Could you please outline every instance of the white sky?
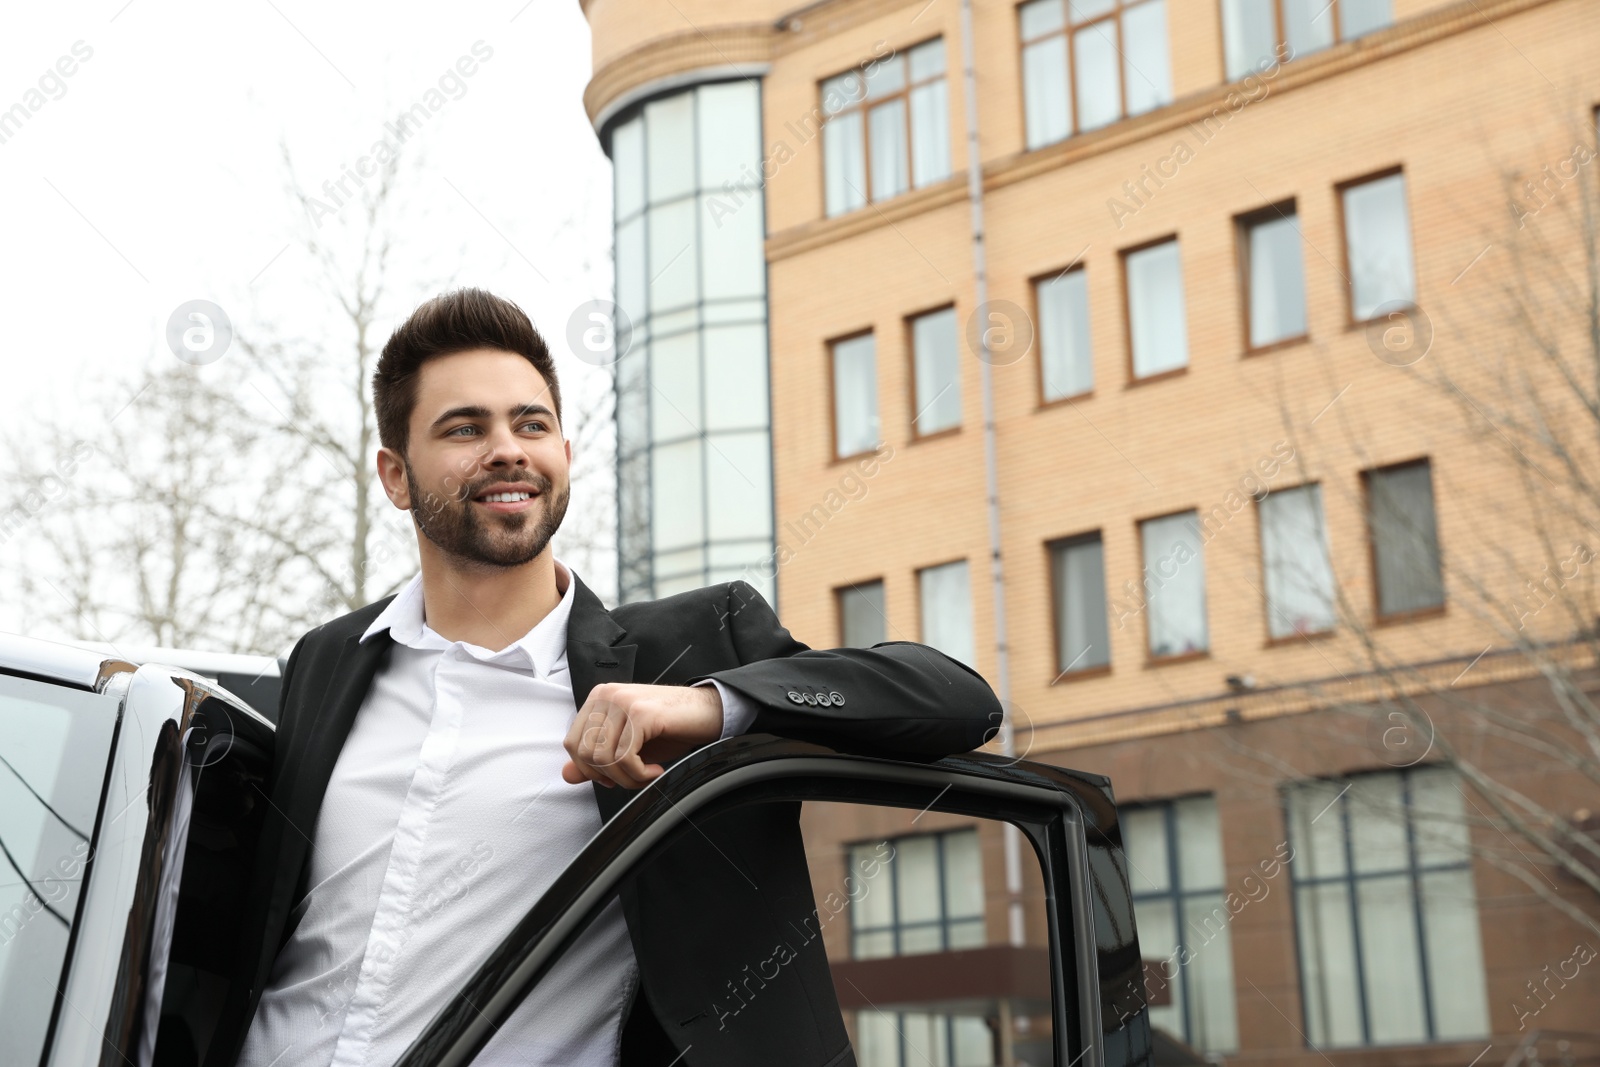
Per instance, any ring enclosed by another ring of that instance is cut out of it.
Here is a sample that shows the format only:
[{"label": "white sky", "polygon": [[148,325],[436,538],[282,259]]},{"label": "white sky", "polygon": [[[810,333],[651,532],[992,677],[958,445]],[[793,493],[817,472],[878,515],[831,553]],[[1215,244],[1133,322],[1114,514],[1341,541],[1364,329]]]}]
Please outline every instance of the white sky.
[{"label": "white sky", "polygon": [[[401,314],[429,294],[421,280],[454,271],[454,284],[480,285],[521,304],[557,350],[565,393],[605,386],[607,375],[570,357],[565,340],[567,318],[584,300],[610,294],[610,171],[580,103],[590,72],[590,36],[576,0],[328,5],[298,0],[252,0],[226,5],[179,0],[104,0],[84,5],[27,5],[10,10],[0,42],[0,112],[21,101],[80,39],[94,53],[0,150],[0,202],[6,205],[0,260],[0,306],[6,323],[0,357],[0,424],[8,434],[44,422],[91,428],[116,412],[104,409],[105,388],[170,355],[164,340],[166,319],[185,300],[211,299],[247,328],[252,307],[266,309],[289,331],[310,334],[332,326],[303,290],[309,259],[287,246],[306,221],[285,189],[278,141],[286,137],[308,192],[364,155],[399,111],[418,101],[481,39],[494,53],[403,148],[428,160],[396,276]],[[16,604],[0,604],[0,629],[27,629]],[[613,589],[614,573],[584,575],[605,596]],[[227,374],[227,356],[207,372]]]}]

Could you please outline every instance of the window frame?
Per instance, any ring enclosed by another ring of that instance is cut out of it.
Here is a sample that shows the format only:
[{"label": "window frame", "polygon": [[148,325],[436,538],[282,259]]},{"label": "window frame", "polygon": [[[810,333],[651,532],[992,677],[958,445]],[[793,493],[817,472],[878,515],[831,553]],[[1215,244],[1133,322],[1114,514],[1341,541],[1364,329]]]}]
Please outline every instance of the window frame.
[{"label": "window frame", "polygon": [[[1113,5],[1109,11],[1077,23],[1072,22],[1072,6],[1070,0],[1053,0],[1063,8],[1063,27],[1026,40],[1022,31],[1022,8],[1036,0],[1021,0],[1013,5],[1015,65],[1019,80],[1019,88],[1023,86],[1025,52],[1028,46],[1057,37],[1065,38],[1065,60],[1064,77],[1067,88],[1070,129],[1063,137],[1034,146],[1027,144],[1027,95],[1024,87],[1018,94],[1019,128],[1022,132],[1022,147],[1025,152],[1040,151],[1084,135],[1108,129],[1131,118],[1150,113],[1171,104],[1172,100],[1145,111],[1130,114],[1127,108],[1126,48],[1123,41],[1121,17],[1125,11],[1152,3],[1165,4],[1165,0],[1109,0]],[[1074,34],[1106,20],[1116,22],[1115,46],[1117,53],[1118,117],[1086,132],[1080,122],[1073,41]],[[1171,27],[1168,23],[1168,76],[1171,77]]]},{"label": "window frame", "polygon": [[1128,261],[1131,256],[1168,243],[1176,245],[1179,257],[1179,278],[1180,290],[1185,284],[1182,255],[1182,247],[1178,233],[1174,231],[1119,250],[1118,255],[1120,265],[1122,313],[1124,336],[1125,366],[1127,377],[1125,388],[1132,388],[1169,379],[1187,374],[1192,366],[1191,354],[1187,352],[1187,299],[1184,303],[1184,325],[1186,348],[1186,358],[1183,365],[1143,376],[1136,374],[1132,317],[1131,287]]},{"label": "window frame", "polygon": [[902,321],[902,333],[906,359],[909,443],[915,444],[960,433],[965,423],[965,410],[959,411],[960,417],[955,424],[926,433],[918,430],[917,353],[915,326],[917,320],[948,310],[955,321],[956,371],[954,386],[958,394],[958,404],[962,409],[962,384],[961,333],[959,317],[955,315],[956,302],[952,300],[903,316]]},{"label": "window frame", "polygon": [[[1228,885],[1227,839],[1221,828],[1222,813],[1216,792],[1202,790],[1166,797],[1133,801],[1118,805],[1120,820],[1132,812],[1153,810],[1161,812],[1169,888],[1163,891],[1135,890],[1130,876],[1129,894],[1136,910],[1141,901],[1169,901],[1174,913],[1174,927],[1179,935],[1178,947],[1180,975],[1187,966],[1188,927],[1184,905],[1193,898],[1221,895],[1224,899],[1232,892]],[[1219,865],[1224,880],[1218,888],[1186,889],[1182,887],[1181,856],[1178,841],[1178,805],[1185,801],[1208,798],[1217,808],[1219,856]],[[1193,1040],[1194,1025],[1190,982],[1186,981],[1181,986],[1183,997],[1181,1013],[1185,1032],[1178,1036],[1187,1043]],[[1237,1032],[1239,1011],[1237,991],[1229,989]],[[1232,921],[1224,927],[1232,951]],[[1173,984],[1163,973],[1162,980],[1170,988]],[[1230,1052],[1237,1056],[1240,1048]]]},{"label": "window frame", "polygon": [[[872,647],[870,646],[851,646],[846,643],[844,601],[844,594],[854,591],[866,586],[877,585],[883,590],[885,606],[887,608],[887,591],[886,576],[880,575],[834,586],[831,590],[834,608],[836,632],[839,647]],[[886,639],[889,626],[886,610],[884,616]]]},{"label": "window frame", "polygon": [[[1343,303],[1347,332],[1364,329],[1371,323],[1383,321],[1384,315],[1359,320],[1355,315],[1355,297],[1352,267],[1350,261],[1350,234],[1345,205],[1345,194],[1349,189],[1397,175],[1408,177],[1404,165],[1400,163],[1334,184],[1335,202],[1340,240],[1340,267],[1344,284],[1344,298]],[[1410,181],[1406,180],[1403,186],[1407,223],[1406,239],[1410,248],[1414,289],[1416,284],[1416,249],[1414,237],[1415,226],[1411,210]],[[1406,306],[1414,309],[1418,307],[1414,292],[1413,298]]]},{"label": "window frame", "polygon": [[[1433,469],[1431,456],[1424,455],[1364,469],[1360,472],[1362,511],[1367,554],[1368,572],[1370,576],[1372,618],[1375,625],[1388,625],[1428,619],[1444,615],[1449,605],[1443,566],[1444,551],[1438,512],[1438,495],[1433,490]],[[1377,564],[1377,548],[1372,521],[1372,476],[1416,465],[1427,465],[1429,473],[1436,546],[1440,563],[1439,576],[1441,599],[1438,605],[1400,612],[1382,613]]]},{"label": "window frame", "polygon": [[[923,587],[923,572],[960,563],[967,564],[968,609],[971,623],[971,642],[974,661],[979,660],[982,647],[978,640],[977,627],[976,600],[973,596],[971,558],[967,555],[960,555],[913,567],[916,602],[916,613],[918,628],[918,639],[920,643],[928,644]],[[976,669],[976,663],[968,665]]]},{"label": "window frame", "polygon": [[[1260,60],[1252,61],[1251,72],[1234,77],[1229,74],[1229,58],[1227,54],[1227,39],[1225,5],[1228,0],[1222,0],[1217,6],[1217,28],[1221,67],[1227,85],[1240,82],[1256,73],[1254,64]],[[1288,45],[1284,31],[1283,0],[1271,0],[1274,18],[1274,54],[1280,65],[1302,56],[1297,50],[1285,55]],[[1374,30],[1353,38],[1345,38],[1342,16],[1342,0],[1329,0],[1329,6],[1332,10],[1333,24],[1332,42],[1323,51],[1334,48],[1351,40],[1356,40],[1382,30]],[[1395,23],[1391,8],[1391,21],[1383,29],[1391,28]]]},{"label": "window frame", "polygon": [[1302,261],[1305,241],[1300,227],[1296,196],[1287,198],[1234,216],[1235,257],[1240,289],[1240,323],[1243,358],[1267,354],[1310,341],[1310,309],[1303,261],[1301,265],[1301,296],[1306,318],[1305,328],[1299,334],[1279,339],[1259,346],[1254,344],[1251,327],[1253,308],[1252,297],[1254,265],[1250,249],[1250,235],[1255,226],[1285,219],[1291,220],[1300,236]]},{"label": "window frame", "polygon": [[1058,550],[1093,541],[1100,544],[1102,555],[1102,571],[1104,572],[1105,539],[1103,529],[1096,528],[1054,538],[1044,542],[1049,589],[1051,623],[1052,655],[1055,671],[1050,685],[1104,676],[1112,673],[1113,666],[1110,644],[1110,605],[1108,591],[1103,580],[1101,589],[1102,607],[1107,633],[1106,662],[1074,670],[1062,669],[1060,658],[1062,607],[1059,597],[1056,569]]},{"label": "window frame", "polygon": [[[829,338],[824,342],[828,387],[829,432],[828,439],[829,462],[830,466],[875,454],[876,446],[844,455],[838,454],[838,401],[836,371],[836,346],[866,336],[874,336],[874,374],[876,378],[878,357],[874,327],[869,326],[854,331]],[[880,445],[883,438],[880,407]],[[875,397],[881,406],[881,396]]]},{"label": "window frame", "polygon": [[1035,361],[1036,411],[1067,404],[1094,396],[1099,376],[1095,374],[1095,355],[1092,332],[1093,315],[1090,311],[1090,328],[1091,340],[1089,356],[1091,383],[1087,389],[1053,398],[1045,396],[1044,343],[1039,326],[1041,322],[1040,285],[1064,278],[1073,273],[1084,273],[1085,311],[1090,310],[1090,296],[1088,288],[1087,264],[1080,258],[1070,262],[1065,268],[1041,272],[1027,278],[1030,302],[1029,311],[1034,328],[1038,357]]},{"label": "window frame", "polygon": [[[930,921],[903,923],[900,918],[899,869],[892,863],[885,864],[891,880],[887,890],[891,908],[891,920],[887,926],[859,927],[855,910],[850,911],[848,958],[853,960],[903,957],[955,951],[950,944],[950,928],[954,923],[981,922],[987,935],[988,922],[987,905],[988,896],[984,878],[982,833],[978,824],[902,834],[892,837],[850,841],[843,844],[845,869],[853,871],[852,857],[855,849],[886,842],[893,848],[895,858],[899,856],[899,845],[907,841],[931,838],[935,843],[938,888],[939,918]],[[976,915],[953,916],[948,909],[948,883],[946,865],[946,838],[967,833],[976,835],[979,859],[978,876],[985,904]],[[902,935],[907,928],[923,929],[937,927],[939,934],[939,948],[926,952],[905,953],[901,948]],[[890,934],[894,950],[886,957],[856,955],[857,935],[886,933]]]},{"label": "window frame", "polygon": [[[1258,556],[1261,564],[1262,584],[1260,589],[1263,621],[1266,633],[1263,648],[1273,648],[1330,637],[1337,632],[1337,614],[1335,620],[1335,625],[1318,631],[1298,632],[1276,637],[1271,632],[1271,619],[1272,607],[1266,579],[1265,523],[1262,517],[1261,507],[1267,497],[1253,499],[1257,531]],[[1321,480],[1312,480],[1272,489],[1268,496],[1316,487],[1320,503]],[[1333,568],[1333,556],[1331,544],[1327,544],[1327,513],[1322,507],[1323,531],[1330,572],[1337,590],[1337,576]]]},{"label": "window frame", "polygon": [[[1308,958],[1302,931],[1302,912],[1299,889],[1306,886],[1342,885],[1348,894],[1353,969],[1363,1041],[1356,1045],[1324,1043],[1324,1047],[1344,1050],[1410,1048],[1419,1042],[1373,1043],[1366,978],[1361,941],[1361,909],[1356,888],[1359,881],[1405,874],[1409,882],[1416,943],[1414,947],[1421,981],[1425,1032],[1422,1044],[1464,1039],[1435,1037],[1434,998],[1429,977],[1427,935],[1419,887],[1423,873],[1466,871],[1473,878],[1475,911],[1482,898],[1477,893],[1475,865],[1470,851],[1463,862],[1424,866],[1419,862],[1413,800],[1413,777],[1417,772],[1447,768],[1447,764],[1429,761],[1403,767],[1360,770],[1339,775],[1311,777],[1282,782],[1278,791],[1286,839],[1298,853],[1303,842],[1294,842],[1293,790],[1317,783],[1344,784],[1345,788],[1329,806],[1339,812],[1343,850],[1343,874],[1304,878],[1292,862],[1285,864],[1289,873],[1289,891],[1296,952],[1296,980],[1301,991],[1301,1035],[1311,1047],[1306,968]],[[1392,776],[1400,778],[1406,848],[1406,866],[1398,871],[1356,871],[1347,791],[1356,780]],[[1468,826],[1468,850],[1471,846],[1471,830]]]},{"label": "window frame", "polygon": [[[910,52],[934,41],[944,42],[945,35],[942,31],[926,38],[893,50],[887,56],[877,56],[820,78],[816,83],[817,112],[823,117],[817,129],[821,167],[822,215],[824,219],[841,218],[864,210],[874,204],[904,196],[922,187],[916,186],[913,168],[914,150],[912,124],[911,93],[915,89],[949,77],[949,61],[946,53],[943,73],[919,81],[913,80],[910,67]],[[837,118],[852,112],[859,112],[861,116],[860,150],[862,155],[865,188],[861,192],[864,200],[860,206],[833,213],[829,213],[827,201],[827,176],[828,160],[825,146],[821,142],[823,128]],[[906,152],[906,188],[888,197],[878,198],[873,195],[870,111],[897,99],[903,100],[903,133]],[[905,66],[905,82],[900,90],[877,97],[868,97],[866,68],[869,63],[881,63],[890,58],[901,60]],[[827,82],[853,72],[859,75],[863,89],[862,98],[850,102],[832,114],[827,113],[825,102]],[[950,120],[947,103],[946,124]]]},{"label": "window frame", "polygon": [[[1212,635],[1209,619],[1209,599],[1205,597],[1204,571],[1202,573],[1203,623],[1205,627],[1207,646],[1203,649],[1160,656],[1154,655],[1150,650],[1150,630],[1152,616],[1149,605],[1150,597],[1143,585],[1143,580],[1148,568],[1144,555],[1144,543],[1143,530],[1145,523],[1187,515],[1194,515],[1197,530],[1201,529],[1199,506],[1191,506],[1134,519],[1135,535],[1139,554],[1141,590],[1145,599],[1140,613],[1144,621],[1144,667],[1153,668],[1211,658],[1212,652]],[[1203,565],[1205,545],[1202,540],[1201,546]]]}]

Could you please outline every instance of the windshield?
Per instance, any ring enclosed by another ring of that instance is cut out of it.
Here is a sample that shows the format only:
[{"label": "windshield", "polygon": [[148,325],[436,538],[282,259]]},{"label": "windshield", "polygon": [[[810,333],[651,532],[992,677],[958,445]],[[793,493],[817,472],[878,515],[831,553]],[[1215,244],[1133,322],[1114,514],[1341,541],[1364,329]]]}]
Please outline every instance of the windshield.
[{"label": "windshield", "polygon": [[0,1059],[13,1063],[36,1062],[46,1038],[87,863],[118,707],[116,698],[38,681],[0,676],[0,1005]]}]

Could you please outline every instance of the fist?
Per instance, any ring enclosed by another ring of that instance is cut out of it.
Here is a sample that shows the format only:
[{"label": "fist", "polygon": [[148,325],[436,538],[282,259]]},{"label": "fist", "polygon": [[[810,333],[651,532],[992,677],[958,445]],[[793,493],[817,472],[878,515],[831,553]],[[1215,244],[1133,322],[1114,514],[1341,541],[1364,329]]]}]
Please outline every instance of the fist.
[{"label": "fist", "polygon": [[674,759],[720,738],[723,726],[723,707],[716,686],[672,686],[612,682],[595,685],[575,719],[563,744],[571,759],[562,767],[562,779],[575,785],[590,779],[608,787],[641,788],[664,772],[662,761]]}]

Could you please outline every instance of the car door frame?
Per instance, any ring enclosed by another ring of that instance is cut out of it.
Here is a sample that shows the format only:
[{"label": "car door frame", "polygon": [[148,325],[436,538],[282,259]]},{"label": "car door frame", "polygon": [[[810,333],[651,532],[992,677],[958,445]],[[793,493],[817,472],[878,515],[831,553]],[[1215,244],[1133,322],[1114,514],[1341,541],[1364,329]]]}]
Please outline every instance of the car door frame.
[{"label": "car door frame", "polygon": [[1151,1062],[1150,1030],[1126,867],[1114,801],[1107,778],[1052,766],[976,753],[924,763],[836,752],[821,746],[761,734],[714,743],[684,759],[638,794],[593,838],[491,953],[455,997],[438,1012],[399,1060],[398,1067],[466,1067],[544,975],[615,895],[629,874],[693,829],[691,820],[749,804],[812,800],[854,803],[965,815],[1012,823],[1033,845],[1046,885],[1055,1062],[1063,1067],[1130,1067]]}]

